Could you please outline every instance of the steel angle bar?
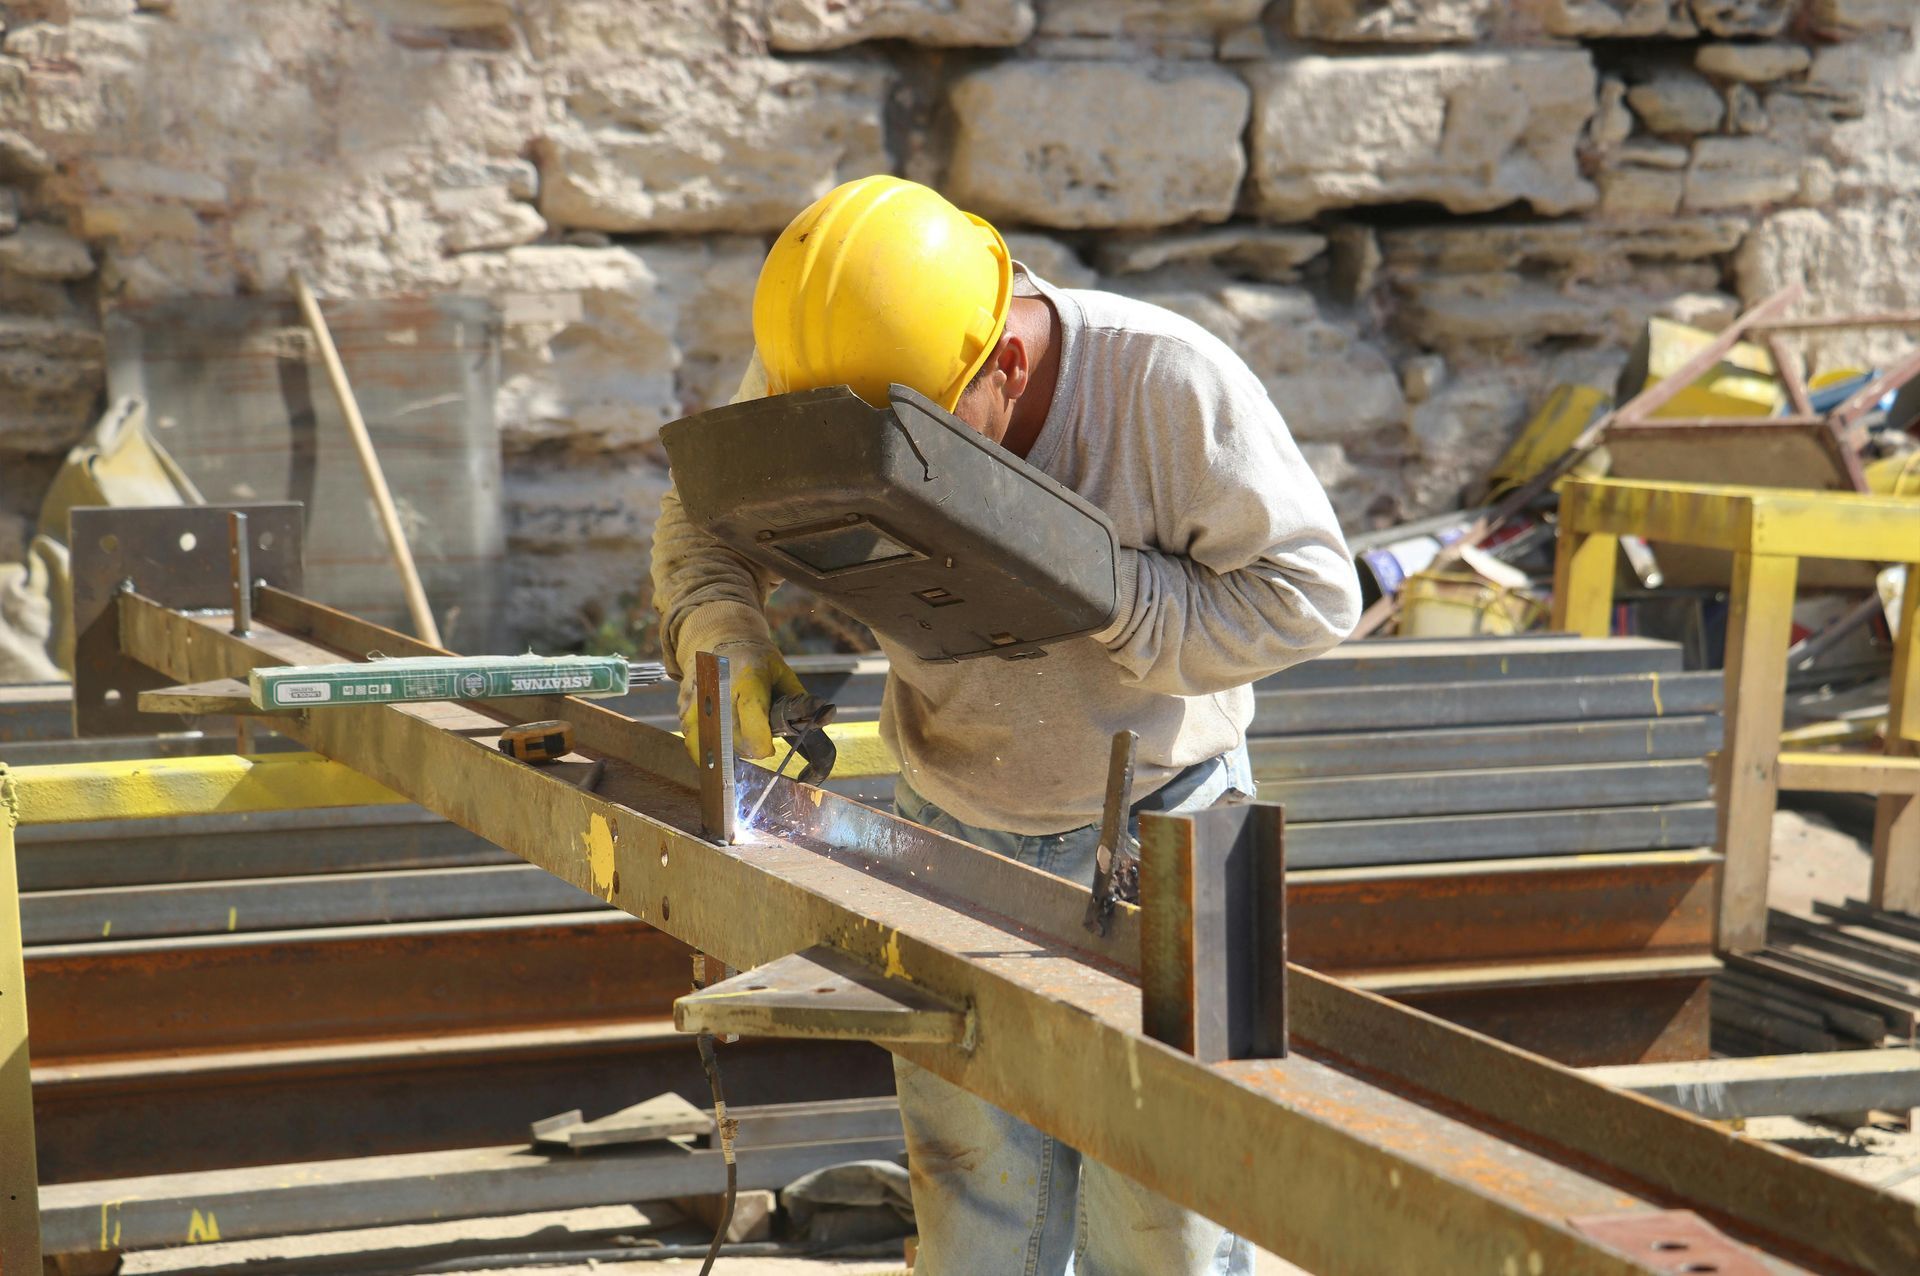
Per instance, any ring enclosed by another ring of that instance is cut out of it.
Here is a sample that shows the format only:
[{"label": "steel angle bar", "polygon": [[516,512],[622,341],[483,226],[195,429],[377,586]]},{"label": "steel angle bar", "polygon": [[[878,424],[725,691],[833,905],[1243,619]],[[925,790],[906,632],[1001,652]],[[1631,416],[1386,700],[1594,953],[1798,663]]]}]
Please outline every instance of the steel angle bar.
[{"label": "steel angle bar", "polygon": [[1585,854],[1616,851],[1688,849],[1711,845],[1715,831],[1715,808],[1710,801],[1650,806],[1626,806],[1548,811],[1299,823],[1288,828],[1290,863],[1302,869],[1503,857]]},{"label": "steel angle bar", "polygon": [[1431,815],[1453,815],[1703,801],[1711,797],[1708,765],[1699,758],[1689,760],[1549,766],[1518,766],[1494,769],[1415,772],[1380,775],[1260,779],[1263,798],[1285,804],[1292,823]]},{"label": "steel angle bar", "polygon": [[21,909],[22,932],[28,945],[83,943],[111,937],[128,939],[585,911],[604,906],[573,887],[527,865],[513,864],[467,868],[442,868],[181,883],[38,892],[25,896]]},{"label": "steel angle bar", "polygon": [[1589,1074],[1608,1083],[1718,1121],[1777,1115],[1809,1115],[1876,1110],[1906,1111],[1920,1106],[1920,1052],[1907,1047],[1827,1053],[1716,1059],[1593,1069]]},{"label": "steel angle bar", "polygon": [[414,806],[330,808],[324,812],[290,811],[23,827],[18,831],[21,889],[34,891],[399,869],[491,865],[521,861],[457,826]]},{"label": "steel angle bar", "polygon": [[1704,716],[1427,730],[1414,729],[1255,737],[1248,742],[1257,779],[1263,784],[1310,775],[1314,778],[1513,767],[1700,759],[1718,747],[1721,737],[1719,716]]},{"label": "steel angle bar", "polygon": [[[1719,1131],[1652,1103],[1638,1133],[1683,1151],[1642,1165],[1643,1148],[1628,1147],[1622,1169],[1587,1123],[1573,1122],[1571,1156],[1548,1110],[1524,1111],[1527,1094],[1548,1090],[1577,1112],[1611,1113],[1613,1092],[1537,1058],[1296,970],[1290,1002],[1314,1023],[1288,1060],[1205,1065],[1139,1035],[1138,930],[1122,911],[1102,952],[1080,927],[1086,892],[870,811],[857,826],[849,804],[786,785],[786,833],[761,829],[724,849],[702,840],[693,788],[663,784],[612,753],[601,789],[587,794],[494,752],[475,713],[457,705],[363,707],[313,715],[296,729],[305,742],[729,964],[744,969],[824,942],[974,1012],[980,1030],[972,1047],[896,1045],[893,1051],[1021,1116],[1108,1165],[1323,1275],[1421,1270],[1648,1271],[1648,1264],[1578,1231],[1570,1217],[1663,1209],[1679,1200],[1770,1250],[1775,1269],[1906,1271],[1920,1258],[1908,1206],[1777,1150],[1746,1145],[1742,1187],[1730,1192],[1714,1159],[1731,1153]],[[234,639],[219,620],[173,614],[143,599],[123,599],[121,622],[129,653],[180,681],[232,676],[254,662],[329,659],[326,650],[272,631],[257,612],[253,638]],[[1341,1004],[1356,1002],[1421,1045],[1397,1062],[1420,1075],[1399,1078],[1342,1019]],[[1498,1059],[1507,1089],[1476,1106],[1434,1101],[1428,1070],[1448,1081]],[[986,906],[963,911],[942,891],[971,875]],[[927,885],[910,865],[952,862]],[[638,790],[651,799],[645,811],[626,805]]]},{"label": "steel angle bar", "polygon": [[1266,734],[1518,724],[1695,715],[1720,711],[1722,687],[1719,673],[1705,672],[1431,684],[1413,688],[1392,686],[1257,692],[1253,734]]}]

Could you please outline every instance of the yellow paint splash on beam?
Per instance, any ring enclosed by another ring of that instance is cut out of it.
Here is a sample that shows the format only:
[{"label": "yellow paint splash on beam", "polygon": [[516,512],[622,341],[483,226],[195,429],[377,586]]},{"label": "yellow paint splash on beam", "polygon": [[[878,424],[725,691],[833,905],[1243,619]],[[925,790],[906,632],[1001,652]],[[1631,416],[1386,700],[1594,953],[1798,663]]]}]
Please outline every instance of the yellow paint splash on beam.
[{"label": "yellow paint splash on beam", "polygon": [[610,824],[599,812],[593,812],[590,817],[589,830],[581,837],[587,853],[590,874],[594,892],[604,899],[611,900],[616,875],[615,834]]}]

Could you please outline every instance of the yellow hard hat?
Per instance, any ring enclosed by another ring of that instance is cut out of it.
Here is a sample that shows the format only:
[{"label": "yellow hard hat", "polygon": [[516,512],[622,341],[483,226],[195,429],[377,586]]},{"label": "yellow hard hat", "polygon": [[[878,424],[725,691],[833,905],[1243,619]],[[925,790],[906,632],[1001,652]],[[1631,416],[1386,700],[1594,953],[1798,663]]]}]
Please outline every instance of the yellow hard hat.
[{"label": "yellow hard hat", "polygon": [[881,174],[842,184],[798,215],[776,240],[760,272],[753,304],[753,330],[772,394],[846,384],[871,405],[885,406],[891,383],[902,383],[952,411],[966,385],[988,357],[1004,328],[1011,299],[1012,261],[1004,240],[989,223],[962,211],[927,186]]}]

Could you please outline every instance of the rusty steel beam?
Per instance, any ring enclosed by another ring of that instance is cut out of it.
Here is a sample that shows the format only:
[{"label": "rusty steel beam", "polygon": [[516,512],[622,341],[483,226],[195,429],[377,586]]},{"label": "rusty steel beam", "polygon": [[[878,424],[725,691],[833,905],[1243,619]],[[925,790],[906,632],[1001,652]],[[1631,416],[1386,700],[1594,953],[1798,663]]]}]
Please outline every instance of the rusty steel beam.
[{"label": "rusty steel beam", "polygon": [[[1652,1263],[1595,1238],[1571,1220],[1598,1214],[1655,1214],[1682,1203],[1768,1252],[1774,1269],[1912,1271],[1920,1258],[1911,1205],[1818,1166],[1585,1079],[1578,1073],[1296,968],[1289,996],[1301,1048],[1287,1059],[1206,1065],[1139,1035],[1138,923],[1101,951],[1075,937],[1086,891],[959,843],[820,799],[805,830],[719,847],[700,839],[695,793],[609,749],[603,785],[587,794],[496,752],[484,717],[457,705],[395,705],[312,711],[287,729],[307,744],[736,967],[746,968],[825,942],[975,1011],[981,1029],[973,1046],[896,1046],[895,1052],[1012,1111],[1099,1160],[1322,1275],[1416,1270],[1649,1272]],[[257,616],[253,637],[234,639],[222,617],[187,616],[128,595],[119,609],[123,649],[180,682],[235,676],[256,664],[337,661],[339,654],[272,630]],[[974,876],[988,906],[968,908],[942,888]]]},{"label": "rusty steel beam", "polygon": [[1720,857],[1711,851],[1688,850],[1321,870],[1300,871],[1289,876],[1289,941],[1293,961],[1338,976],[1376,970],[1417,968],[1441,962],[1485,963],[1644,953],[1709,954],[1712,950],[1714,881]]},{"label": "rusty steel beam", "polygon": [[617,1020],[660,1014],[685,987],[690,952],[677,939],[612,913],[512,919],[262,932],[207,937],[45,946],[26,950],[27,997],[36,1065],[125,1054],[274,1045]]}]

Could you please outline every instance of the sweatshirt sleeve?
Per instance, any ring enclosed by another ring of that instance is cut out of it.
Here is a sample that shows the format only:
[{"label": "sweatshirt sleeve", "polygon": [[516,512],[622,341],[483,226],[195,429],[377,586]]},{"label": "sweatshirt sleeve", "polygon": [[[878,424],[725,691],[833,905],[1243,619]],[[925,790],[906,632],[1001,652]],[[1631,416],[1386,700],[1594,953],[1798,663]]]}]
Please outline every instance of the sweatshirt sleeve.
[{"label": "sweatshirt sleeve", "polygon": [[1182,696],[1206,695],[1241,686],[1328,650],[1349,635],[1360,613],[1357,575],[1328,498],[1259,380],[1227,349],[1171,343],[1152,360],[1137,390],[1132,422],[1116,428],[1148,476],[1156,543],[1122,550],[1118,620],[1098,636],[1133,683],[1150,690]]},{"label": "sweatshirt sleeve", "polygon": [[[651,568],[654,604],[660,615],[663,658],[670,676],[683,678],[681,650],[711,649],[728,641],[754,641],[774,645],[764,612],[765,600],[777,582],[772,575],[724,545],[689,520],[675,489],[670,487],[663,497],[652,541]],[[766,396],[765,372],[756,353],[731,403]]]}]

